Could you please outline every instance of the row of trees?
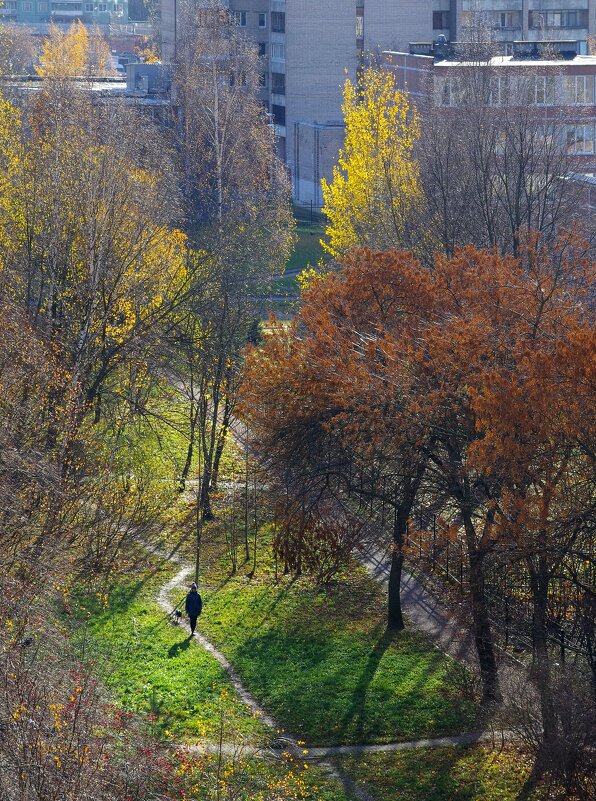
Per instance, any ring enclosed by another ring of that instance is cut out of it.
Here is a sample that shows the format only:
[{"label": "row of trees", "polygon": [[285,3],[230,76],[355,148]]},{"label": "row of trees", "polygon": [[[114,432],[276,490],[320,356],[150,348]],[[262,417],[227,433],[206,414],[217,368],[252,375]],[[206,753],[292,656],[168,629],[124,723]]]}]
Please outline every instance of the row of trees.
[{"label": "row of trees", "polygon": [[591,591],[581,567],[591,564],[590,539],[594,521],[593,321],[589,303],[593,268],[569,236],[553,252],[537,239],[527,244],[518,259],[468,247],[450,258],[436,257],[432,271],[407,252],[358,250],[345,259],[342,271],[314,281],[304,297],[300,312],[290,327],[274,326],[263,348],[249,354],[243,391],[242,412],[274,473],[281,477],[289,491],[311,510],[332,499],[349,507],[349,495],[373,497],[393,510],[393,544],[388,617],[390,627],[403,627],[399,598],[399,580],[407,543],[409,519],[415,504],[434,510],[463,534],[469,566],[469,594],[485,703],[501,698],[484,569],[490,556],[498,553],[504,562],[522,564],[529,578],[535,649],[534,677],[540,696],[544,741],[536,772],[548,766],[558,731],[551,685],[552,658],[548,646],[549,587],[554,578],[573,583],[588,602]]},{"label": "row of trees", "polygon": [[56,25],[50,24],[48,35],[40,40],[24,25],[9,23],[0,23],[0,75],[7,76],[36,74],[42,77],[85,77],[89,78],[109,76],[115,74],[109,45],[97,26],[89,30],[78,20],[73,22],[68,30],[63,30]]},{"label": "row of trees", "polygon": [[[222,15],[209,33],[194,28],[195,47],[204,51],[191,70],[181,62],[176,82],[187,93],[165,126],[158,129],[144,113],[117,99],[95,96],[67,65],[80,56],[88,63],[90,51],[78,29],[45,50],[43,88],[17,101],[0,100],[0,493],[1,500],[0,657],[0,795],[6,799],[121,798],[168,798],[177,792],[177,781],[134,725],[105,704],[91,668],[81,665],[60,628],[50,623],[57,611],[67,609],[71,583],[80,582],[90,591],[103,592],[111,574],[129,571],[141,557],[136,541],[154,536],[182,484],[201,466],[199,514],[207,514],[234,402],[242,348],[255,333],[258,289],[284,261],[293,240],[285,175],[276,157],[267,120],[256,99],[255,82],[243,42]],[[218,38],[217,52],[207,50],[211,33]]]},{"label": "row of trees", "polygon": [[[307,561],[349,556],[362,530],[362,508],[381,509],[383,522],[391,518],[392,552],[388,606],[389,627],[404,627],[399,595],[402,567],[411,542],[431,538],[420,521],[440,517],[445,537],[457,541],[467,559],[467,589],[485,703],[492,706],[502,700],[489,582],[495,567],[524,578],[512,591],[530,604],[536,715],[541,722],[534,770],[524,794],[546,770],[558,771],[570,791],[582,792],[582,779],[589,771],[595,688],[593,555],[594,497],[594,398],[591,233],[561,129],[564,119],[541,119],[528,101],[529,77],[521,75],[505,86],[472,41],[469,63],[443,90],[458,95],[446,108],[440,97],[413,108],[389,71],[364,68],[356,85],[345,83],[346,142],[331,182],[323,184],[328,252],[341,262],[341,270],[312,276],[298,315],[289,328],[274,323],[263,347],[249,353],[240,406],[261,458],[286,495],[286,522],[276,547],[289,565],[299,570]],[[550,642],[551,627],[569,623],[583,636],[582,654],[565,700],[556,689],[561,683]],[[574,604],[555,604],[555,589],[574,598]],[[560,706],[566,699],[575,710],[571,717]],[[588,710],[589,721],[579,722],[578,709]],[[582,745],[569,744],[573,728]]]}]

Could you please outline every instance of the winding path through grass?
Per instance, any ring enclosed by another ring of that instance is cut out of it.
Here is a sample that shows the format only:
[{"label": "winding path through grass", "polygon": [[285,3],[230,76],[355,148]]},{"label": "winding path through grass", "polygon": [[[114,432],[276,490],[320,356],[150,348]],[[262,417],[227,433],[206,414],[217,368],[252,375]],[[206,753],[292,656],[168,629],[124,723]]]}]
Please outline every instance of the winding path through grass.
[{"label": "winding path through grass", "polygon": [[[194,637],[196,644],[206,651],[218,662],[229,678],[239,699],[274,732],[279,734],[270,751],[276,754],[289,753],[301,760],[316,762],[328,775],[341,783],[345,791],[359,801],[375,801],[371,795],[356,784],[352,778],[338,769],[330,760],[341,756],[403,751],[410,751],[416,749],[441,748],[474,744],[491,738],[491,734],[484,732],[472,732],[443,737],[419,739],[402,742],[393,742],[375,745],[363,744],[340,745],[309,748],[291,735],[278,736],[283,727],[257,700],[244,684],[238,672],[222,652],[208,639],[197,631]],[[175,553],[166,554],[160,551],[155,551],[157,556],[178,566],[179,570],[160,589],[157,596],[157,603],[166,616],[170,616],[173,611],[171,597],[176,589],[184,589],[194,568]],[[191,751],[196,750],[197,746],[184,746]],[[182,625],[188,629],[185,619]]]}]

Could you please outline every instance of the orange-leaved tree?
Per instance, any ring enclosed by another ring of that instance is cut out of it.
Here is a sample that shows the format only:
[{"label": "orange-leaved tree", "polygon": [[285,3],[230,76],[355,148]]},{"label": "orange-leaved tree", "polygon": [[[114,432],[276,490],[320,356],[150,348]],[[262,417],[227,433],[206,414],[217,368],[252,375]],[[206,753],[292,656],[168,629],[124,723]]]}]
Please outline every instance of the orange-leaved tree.
[{"label": "orange-leaved tree", "polygon": [[[466,248],[450,259],[438,257],[431,272],[406,253],[359,251],[346,258],[344,270],[314,283],[305,294],[302,309],[288,330],[274,326],[263,348],[249,355],[243,395],[243,413],[273,467],[299,478],[303,492],[310,493],[312,474],[327,482],[335,475],[337,494],[346,489],[393,504],[395,516],[389,623],[399,625],[399,579],[407,521],[415,503],[441,511],[462,531],[468,555],[470,601],[485,701],[499,698],[497,666],[486,591],[486,559],[514,535],[503,522],[504,496],[509,491],[508,474],[484,454],[491,436],[487,409],[495,370],[515,376],[524,364],[524,346],[545,309],[554,329],[534,339],[537,353],[552,346],[554,333],[567,349],[585,308],[580,281],[574,279],[577,262],[568,242],[561,250],[565,258],[550,258],[533,242],[525,259],[503,258],[493,252]],[[543,263],[544,286],[538,288],[531,264]]]}]

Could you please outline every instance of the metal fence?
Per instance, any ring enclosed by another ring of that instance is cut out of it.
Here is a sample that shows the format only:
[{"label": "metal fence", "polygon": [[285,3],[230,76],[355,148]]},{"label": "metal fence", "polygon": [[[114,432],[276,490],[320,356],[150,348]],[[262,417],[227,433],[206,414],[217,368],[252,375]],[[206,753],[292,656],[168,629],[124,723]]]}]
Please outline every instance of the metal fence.
[{"label": "metal fence", "polygon": [[[562,662],[577,656],[594,663],[594,613],[596,576],[594,569],[594,542],[591,534],[584,551],[568,556],[571,563],[566,575],[559,575],[551,580],[548,593],[548,641]],[[489,615],[494,628],[501,636],[505,648],[533,653],[533,608],[529,574],[523,559],[519,552],[496,549],[485,558],[485,590],[489,606]],[[406,546],[407,560],[419,572],[430,576],[455,590],[465,598],[469,593],[469,565],[466,545],[462,530],[455,524],[447,524],[441,517],[422,507],[417,507],[410,518]],[[369,518],[383,542],[389,542],[392,535],[392,511],[389,506],[372,500],[364,501],[357,495],[358,515]],[[581,585],[568,578],[572,572],[581,575]]]}]

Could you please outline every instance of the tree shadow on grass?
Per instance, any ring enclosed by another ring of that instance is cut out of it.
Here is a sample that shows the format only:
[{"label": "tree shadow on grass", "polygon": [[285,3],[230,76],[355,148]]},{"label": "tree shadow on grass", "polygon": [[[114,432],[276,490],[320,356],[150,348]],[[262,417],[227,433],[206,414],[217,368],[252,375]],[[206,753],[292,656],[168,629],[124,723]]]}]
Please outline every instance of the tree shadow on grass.
[{"label": "tree shadow on grass", "polygon": [[363,739],[366,720],[366,712],[365,708],[368,688],[372,682],[383,657],[391,643],[399,636],[398,632],[389,631],[384,624],[379,624],[375,630],[375,634],[378,638],[359,677],[358,682],[353,691],[350,704],[341,722],[340,735],[342,742],[348,730],[355,724],[354,741],[359,742]]}]

